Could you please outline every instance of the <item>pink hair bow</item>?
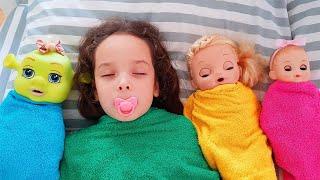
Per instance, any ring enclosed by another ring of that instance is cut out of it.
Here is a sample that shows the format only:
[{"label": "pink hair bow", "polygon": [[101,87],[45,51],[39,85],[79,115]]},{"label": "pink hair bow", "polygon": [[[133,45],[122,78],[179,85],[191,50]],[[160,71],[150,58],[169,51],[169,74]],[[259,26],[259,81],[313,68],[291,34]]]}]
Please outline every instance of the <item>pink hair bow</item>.
[{"label": "pink hair bow", "polygon": [[37,40],[36,42],[37,48],[42,54],[44,54],[48,52],[56,52],[62,55],[64,55],[64,50],[61,44],[60,40],[56,43],[58,44],[50,43],[45,43],[45,42],[41,40]]},{"label": "pink hair bow", "polygon": [[276,47],[279,48],[283,48],[289,45],[301,46],[305,46],[306,42],[307,41],[303,38],[299,38],[292,40],[288,40],[280,39],[276,41]]}]

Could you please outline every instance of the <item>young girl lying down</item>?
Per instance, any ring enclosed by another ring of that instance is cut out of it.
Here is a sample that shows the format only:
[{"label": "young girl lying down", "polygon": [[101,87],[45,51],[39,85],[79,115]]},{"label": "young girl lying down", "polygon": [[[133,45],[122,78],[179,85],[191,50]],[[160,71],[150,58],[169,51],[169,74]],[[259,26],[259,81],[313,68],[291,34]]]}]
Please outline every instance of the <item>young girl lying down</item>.
[{"label": "young girl lying down", "polygon": [[181,115],[183,108],[179,98],[179,87],[177,75],[170,63],[169,55],[161,42],[158,29],[147,22],[139,21],[130,21],[117,18],[113,18],[96,27],[91,28],[83,38],[79,48],[79,62],[76,69],[75,82],[80,91],[79,104],[79,111],[85,117],[97,120],[97,124],[69,135],[66,139],[64,156],[61,167],[61,179],[107,179],[168,178],[219,179],[219,174],[209,168],[198,145],[196,132],[191,123]]}]

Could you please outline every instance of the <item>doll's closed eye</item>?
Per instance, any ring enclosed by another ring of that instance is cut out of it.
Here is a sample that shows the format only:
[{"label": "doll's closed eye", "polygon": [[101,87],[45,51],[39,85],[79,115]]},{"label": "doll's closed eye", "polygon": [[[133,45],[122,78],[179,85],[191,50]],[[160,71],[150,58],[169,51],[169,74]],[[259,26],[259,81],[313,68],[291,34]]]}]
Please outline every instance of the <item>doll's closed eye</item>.
[{"label": "doll's closed eye", "polygon": [[234,69],[234,66],[232,62],[230,61],[226,61],[223,66],[225,70],[230,70]]},{"label": "doll's closed eye", "polygon": [[291,71],[292,69],[292,67],[290,65],[286,65],[284,68],[285,71]]},{"label": "doll's closed eye", "polygon": [[232,66],[229,67],[225,69],[227,70],[231,70],[235,68]]},{"label": "doll's closed eye", "polygon": [[303,64],[300,66],[300,69],[304,71],[305,70],[307,70],[307,65]]},{"label": "doll's closed eye", "polygon": [[209,76],[211,74],[211,70],[207,68],[202,68],[199,73],[199,76],[204,78]]}]

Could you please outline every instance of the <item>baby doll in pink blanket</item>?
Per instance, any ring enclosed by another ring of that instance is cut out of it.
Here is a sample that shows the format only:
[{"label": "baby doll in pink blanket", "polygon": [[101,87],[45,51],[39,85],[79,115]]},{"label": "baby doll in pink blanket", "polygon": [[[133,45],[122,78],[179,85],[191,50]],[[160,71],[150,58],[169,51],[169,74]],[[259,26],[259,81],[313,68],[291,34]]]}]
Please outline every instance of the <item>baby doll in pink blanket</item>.
[{"label": "baby doll in pink blanket", "polygon": [[320,98],[319,91],[315,84],[310,81],[310,67],[307,54],[303,48],[305,44],[304,40],[300,39],[290,41],[282,40],[277,42],[278,49],[273,54],[270,59],[270,70],[269,75],[271,79],[276,80],[270,86],[266,93],[263,101],[260,122],[261,127],[267,136],[274,153],[276,163],[282,168],[284,180],[289,180],[293,179],[302,180],[320,180]]}]

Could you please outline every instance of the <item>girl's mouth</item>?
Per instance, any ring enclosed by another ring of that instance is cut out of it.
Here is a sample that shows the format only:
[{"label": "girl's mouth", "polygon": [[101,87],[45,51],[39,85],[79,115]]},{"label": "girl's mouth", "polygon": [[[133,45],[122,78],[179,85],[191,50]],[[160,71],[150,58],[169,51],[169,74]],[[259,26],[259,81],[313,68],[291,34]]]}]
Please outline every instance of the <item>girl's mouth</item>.
[{"label": "girl's mouth", "polygon": [[130,116],[134,111],[137,105],[137,98],[135,97],[130,97],[126,99],[118,98],[117,97],[114,101],[114,105],[116,108],[119,114],[123,115],[124,116]]}]

